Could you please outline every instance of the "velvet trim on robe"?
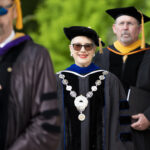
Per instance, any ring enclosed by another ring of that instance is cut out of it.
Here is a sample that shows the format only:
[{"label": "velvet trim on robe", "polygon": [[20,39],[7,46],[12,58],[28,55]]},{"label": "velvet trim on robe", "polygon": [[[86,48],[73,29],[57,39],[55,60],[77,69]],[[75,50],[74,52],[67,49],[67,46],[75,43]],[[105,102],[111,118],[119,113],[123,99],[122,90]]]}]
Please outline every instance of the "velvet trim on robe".
[{"label": "velvet trim on robe", "polygon": [[93,63],[92,63],[87,67],[80,67],[75,64],[72,65],[65,70],[67,70],[75,72],[81,74],[86,74],[93,71],[100,69],[101,68],[97,66]]}]

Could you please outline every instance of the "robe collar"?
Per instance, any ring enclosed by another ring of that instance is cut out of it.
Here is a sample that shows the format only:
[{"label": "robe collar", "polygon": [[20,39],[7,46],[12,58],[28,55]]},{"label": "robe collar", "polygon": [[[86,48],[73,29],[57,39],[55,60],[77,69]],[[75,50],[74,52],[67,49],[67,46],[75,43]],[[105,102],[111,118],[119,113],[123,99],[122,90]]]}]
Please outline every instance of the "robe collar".
[{"label": "robe collar", "polygon": [[137,40],[137,41],[128,46],[124,46],[118,41],[114,42],[114,46],[117,50],[123,54],[131,52],[131,51],[136,49],[136,48],[140,47],[141,43],[141,40]]},{"label": "robe collar", "polygon": [[87,67],[80,67],[75,64],[72,65],[65,70],[67,70],[75,72],[81,74],[86,74],[99,69],[101,68],[97,66],[93,63],[92,63]]},{"label": "robe collar", "polygon": [[11,48],[16,46],[28,40],[32,40],[31,39],[28,35],[23,35],[19,36],[21,35],[18,36],[18,34],[16,34],[13,40],[6,44],[4,47],[0,48],[0,56],[4,55],[7,51],[8,52]]}]

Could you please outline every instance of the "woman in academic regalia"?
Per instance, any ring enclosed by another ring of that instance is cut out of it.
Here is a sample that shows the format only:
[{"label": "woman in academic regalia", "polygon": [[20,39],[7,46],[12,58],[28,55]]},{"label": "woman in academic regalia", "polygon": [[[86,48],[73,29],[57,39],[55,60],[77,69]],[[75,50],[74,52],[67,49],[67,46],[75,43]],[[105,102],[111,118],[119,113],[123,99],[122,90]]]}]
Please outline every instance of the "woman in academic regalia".
[{"label": "woman in academic regalia", "polygon": [[100,42],[99,38],[97,34],[93,29],[85,27],[77,26],[73,26],[68,28],[64,28],[64,32],[67,37],[71,42],[69,46],[71,55],[73,58],[75,63],[66,69],[57,73],[58,89],[58,94],[60,107],[62,115],[62,140],[59,149],[63,150],[133,150],[132,139],[130,132],[130,118],[128,114],[128,103],[126,100],[125,93],[117,77],[111,73],[107,71],[103,70],[99,67],[92,63],[92,59],[95,54],[96,47],[105,43]]}]

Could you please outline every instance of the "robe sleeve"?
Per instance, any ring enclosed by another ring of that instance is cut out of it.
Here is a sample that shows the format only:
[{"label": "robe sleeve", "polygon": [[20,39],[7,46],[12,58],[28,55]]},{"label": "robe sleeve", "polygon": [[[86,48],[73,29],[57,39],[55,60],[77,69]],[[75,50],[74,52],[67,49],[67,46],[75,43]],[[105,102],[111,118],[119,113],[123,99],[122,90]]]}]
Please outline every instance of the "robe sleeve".
[{"label": "robe sleeve", "polygon": [[[7,150],[56,150],[59,142],[60,134],[60,117],[57,103],[56,80],[51,60],[47,51],[42,47],[38,47],[31,48],[31,54],[26,57],[31,57],[31,64],[27,61],[21,66],[19,66],[21,71],[17,77],[21,82],[20,91],[20,99],[24,100],[20,104],[21,108],[20,108],[18,104],[19,109],[20,109],[25,108],[22,120],[20,118],[20,124],[16,126],[23,126],[17,129],[19,133],[12,145]],[[37,48],[42,49],[32,55],[33,51]],[[19,98],[19,94],[18,93],[13,95]],[[25,90],[21,90],[22,87]],[[22,110],[19,111],[22,112]],[[16,73],[17,75],[17,70]]]},{"label": "robe sleeve", "polygon": [[[146,51],[141,64],[139,69],[136,85],[136,87],[140,89],[145,90],[145,92],[149,92],[150,95],[150,60],[149,62],[150,58],[150,50],[149,50],[147,51]],[[146,110],[145,108],[144,114],[150,122],[150,104],[147,108]],[[143,98],[144,100],[144,95]],[[141,100],[142,102],[142,99]]]},{"label": "robe sleeve", "polygon": [[133,150],[133,145],[131,132],[131,128],[130,126],[131,122],[131,118],[129,114],[129,107],[128,102],[126,99],[125,91],[124,90],[118,78],[114,75],[110,73],[106,76],[105,85],[105,106],[104,110],[105,114],[105,131],[106,141],[105,139],[106,144],[106,150],[107,148],[109,149],[107,146],[111,147],[110,149],[131,150]]},{"label": "robe sleeve", "polygon": [[145,116],[149,119],[150,119],[150,107],[149,109],[150,105],[150,92],[147,91],[140,88],[134,87],[130,87],[129,98],[130,111],[131,115],[139,114],[140,113],[144,113]]}]

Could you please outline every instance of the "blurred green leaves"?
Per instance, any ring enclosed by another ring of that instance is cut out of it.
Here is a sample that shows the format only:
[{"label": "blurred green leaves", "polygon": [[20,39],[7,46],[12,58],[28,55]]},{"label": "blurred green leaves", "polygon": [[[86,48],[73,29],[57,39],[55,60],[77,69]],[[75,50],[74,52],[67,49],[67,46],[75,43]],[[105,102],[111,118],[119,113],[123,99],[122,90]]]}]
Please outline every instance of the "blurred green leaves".
[{"label": "blurred green leaves", "polygon": [[[142,5],[140,0],[133,1],[127,0],[47,0],[41,1],[43,0],[38,0],[36,7],[32,15],[33,15],[25,19],[29,22],[29,19],[36,21],[36,26],[33,24],[26,29],[28,32],[36,42],[43,45],[49,50],[54,66],[56,72],[64,69],[73,63],[73,60],[70,55],[69,49],[69,45],[70,41],[65,37],[63,30],[64,27],[79,25],[80,26],[88,26],[96,30],[103,41],[107,44],[111,44],[115,40],[115,36],[113,34],[112,29],[113,19],[106,14],[105,10],[112,8],[119,7],[135,6],[143,12],[150,16],[150,10],[148,9],[150,6],[150,1],[142,1]],[[146,31],[150,31],[147,25],[145,29]],[[146,32],[146,36],[148,37],[148,32]],[[35,2],[35,0],[29,0]],[[28,30],[31,28],[33,30]],[[25,2],[28,3],[30,2]]]}]

